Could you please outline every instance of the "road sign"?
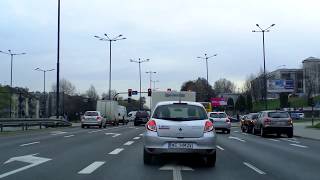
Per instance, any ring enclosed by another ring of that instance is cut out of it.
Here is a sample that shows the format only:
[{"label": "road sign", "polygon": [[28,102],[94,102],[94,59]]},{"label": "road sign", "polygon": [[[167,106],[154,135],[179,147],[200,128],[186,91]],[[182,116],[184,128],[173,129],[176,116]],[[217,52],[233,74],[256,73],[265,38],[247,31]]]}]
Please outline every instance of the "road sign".
[{"label": "road sign", "polygon": [[138,91],[132,91],[132,95],[137,95],[138,93]]},{"label": "road sign", "polygon": [[37,166],[41,164],[51,160],[52,159],[40,157],[36,157],[37,154],[30,154],[32,155],[27,155],[23,156],[13,157],[6,161],[4,164],[7,164],[11,162],[17,161],[27,163],[29,163],[29,165],[13,170],[9,172],[3,173],[5,174],[0,174],[0,179],[6,177],[10,175],[12,175],[21,171],[23,171],[32,167]]}]

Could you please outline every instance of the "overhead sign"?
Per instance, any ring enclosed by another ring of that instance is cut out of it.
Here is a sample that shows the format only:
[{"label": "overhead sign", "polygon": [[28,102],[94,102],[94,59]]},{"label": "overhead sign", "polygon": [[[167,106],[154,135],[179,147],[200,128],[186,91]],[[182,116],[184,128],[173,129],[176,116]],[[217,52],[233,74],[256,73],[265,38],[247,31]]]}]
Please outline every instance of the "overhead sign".
[{"label": "overhead sign", "polygon": [[225,98],[221,97],[223,98],[211,98],[211,103],[213,107],[224,106],[228,105],[227,104],[227,100],[226,102]]},{"label": "overhead sign", "polygon": [[268,80],[267,84],[267,88],[268,92],[280,93],[283,92],[293,92],[294,90],[294,81],[292,80],[284,80],[278,79],[280,80]]},{"label": "overhead sign", "polygon": [[138,91],[132,91],[132,95],[137,95],[138,93]]}]

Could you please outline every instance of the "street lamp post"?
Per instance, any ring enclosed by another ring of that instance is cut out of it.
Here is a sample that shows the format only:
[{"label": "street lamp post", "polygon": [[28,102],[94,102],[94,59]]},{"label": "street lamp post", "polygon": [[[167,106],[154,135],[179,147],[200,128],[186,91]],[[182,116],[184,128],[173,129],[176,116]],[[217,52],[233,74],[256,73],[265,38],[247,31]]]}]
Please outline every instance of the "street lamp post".
[{"label": "street lamp post", "polygon": [[103,34],[107,37],[93,36],[96,38],[102,41],[109,41],[109,100],[111,100],[111,64],[112,66],[111,59],[111,52],[112,42],[118,41],[121,40],[125,40],[126,38],[121,36],[121,34],[113,38],[108,38],[110,37],[106,34]]},{"label": "street lamp post", "polygon": [[[44,106],[44,110],[47,108],[45,108],[46,100],[46,94],[44,93],[46,93],[45,89],[46,85],[46,72],[49,72],[54,70],[56,69],[45,69],[37,68],[34,70],[43,72],[43,76],[44,74],[43,79],[43,86],[44,100],[44,104],[43,102]],[[44,111],[44,115],[46,112]]]},{"label": "street lamp post", "polygon": [[141,63],[147,62],[151,60],[149,59],[145,59],[143,60],[139,58],[140,59],[136,60],[130,59],[130,62],[138,63],[139,65],[139,73],[140,85],[139,96],[140,94],[139,99],[140,97],[139,102],[140,106],[139,106],[140,108],[138,109],[142,110],[141,95]]},{"label": "street lamp post", "polygon": [[161,81],[157,80],[155,80],[151,82],[153,82],[153,89],[156,90],[157,88],[156,87],[156,83]]},{"label": "street lamp post", "polygon": [[152,89],[152,74],[156,74],[158,72],[149,71],[145,73],[149,74],[150,85],[150,89]]},{"label": "street lamp post", "polygon": [[56,88],[56,118],[59,118],[59,111],[60,95],[60,63],[60,0],[58,0],[58,6],[57,29],[57,73],[56,78],[57,83]]},{"label": "street lamp post", "polygon": [[196,58],[203,59],[206,61],[206,74],[207,86],[208,94],[207,95],[209,99],[209,84],[208,75],[209,77],[208,72],[209,74],[208,69],[208,59],[212,58],[213,57],[217,56],[217,54],[215,54],[211,56],[207,56],[207,54],[203,54],[206,56],[202,57],[198,57]]},{"label": "street lamp post", "polygon": [[0,53],[7,54],[5,55],[10,55],[11,59],[11,63],[10,78],[10,88],[11,86],[10,93],[10,119],[12,116],[12,94],[13,78],[13,57],[16,56],[20,55],[24,55],[27,53],[12,53],[11,49],[10,51],[9,49],[8,52],[0,51]]},{"label": "street lamp post", "polygon": [[267,100],[267,83],[266,72],[265,51],[265,32],[270,32],[270,30],[269,29],[274,26],[276,25],[274,24],[270,25],[268,28],[264,29],[263,29],[258,25],[260,24],[256,24],[256,26],[261,30],[252,30],[252,32],[261,32],[262,34],[263,51],[263,55],[264,67],[264,93],[265,103],[265,107],[266,111],[268,109]]}]

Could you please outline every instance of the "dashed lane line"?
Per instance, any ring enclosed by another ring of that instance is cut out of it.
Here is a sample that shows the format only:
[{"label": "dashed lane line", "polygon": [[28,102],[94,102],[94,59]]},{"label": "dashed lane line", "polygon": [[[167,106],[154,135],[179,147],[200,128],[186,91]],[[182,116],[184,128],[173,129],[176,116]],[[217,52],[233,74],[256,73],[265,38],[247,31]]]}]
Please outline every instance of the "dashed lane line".
[{"label": "dashed lane line", "polygon": [[287,141],[292,143],[299,144],[300,142],[293,140],[287,139],[283,139],[281,140]]},{"label": "dashed lane line", "polygon": [[256,167],[251,164],[247,162],[243,162],[243,164],[253,170],[261,175],[265,175],[266,173]]},{"label": "dashed lane line", "polygon": [[141,138],[142,137],[135,137],[132,139],[137,140]]},{"label": "dashed lane line", "polygon": [[269,139],[270,141],[279,142],[279,140],[275,139]]},{"label": "dashed lane line", "polygon": [[143,134],[139,134],[139,136],[143,136]]},{"label": "dashed lane line", "polygon": [[19,145],[22,146],[20,147],[27,146],[37,144],[41,143],[39,142],[33,142],[29,143]]},{"label": "dashed lane line", "polygon": [[75,135],[66,135],[68,136],[63,136],[66,138],[73,137]]},{"label": "dashed lane line", "polygon": [[122,150],[123,152],[124,148],[117,148],[108,154],[113,155],[119,154]]},{"label": "dashed lane line", "polygon": [[129,141],[123,144],[124,145],[128,146],[133,144],[135,142],[133,141]]},{"label": "dashed lane line", "polygon": [[225,149],[221,147],[222,146],[217,145],[216,147],[220,150],[223,151]]},{"label": "dashed lane line", "polygon": [[90,174],[96,170],[97,169],[104,164],[106,163],[103,161],[97,161],[91,164],[85,168],[78,172],[78,174]]},{"label": "dashed lane line", "polygon": [[308,148],[308,146],[306,146],[298,144],[290,144],[290,145],[303,148]]}]

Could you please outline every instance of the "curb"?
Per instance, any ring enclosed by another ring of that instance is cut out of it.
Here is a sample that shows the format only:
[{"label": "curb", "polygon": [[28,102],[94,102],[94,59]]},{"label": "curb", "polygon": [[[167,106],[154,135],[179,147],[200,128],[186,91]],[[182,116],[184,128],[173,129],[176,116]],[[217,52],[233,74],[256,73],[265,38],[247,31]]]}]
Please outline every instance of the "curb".
[{"label": "curb", "polygon": [[293,136],[296,137],[304,139],[312,140],[316,141],[320,141],[320,139],[318,139],[307,137],[296,135]]}]

